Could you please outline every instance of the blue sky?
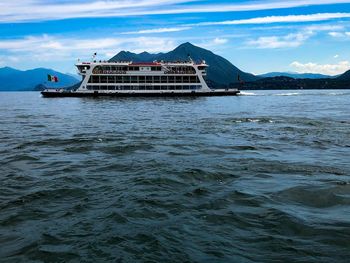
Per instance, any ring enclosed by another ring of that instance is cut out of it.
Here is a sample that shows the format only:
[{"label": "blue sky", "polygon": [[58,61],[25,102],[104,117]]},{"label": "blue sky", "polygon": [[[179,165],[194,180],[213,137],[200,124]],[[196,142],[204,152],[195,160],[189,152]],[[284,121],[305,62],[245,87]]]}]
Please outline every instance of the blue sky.
[{"label": "blue sky", "polygon": [[336,75],[350,69],[350,0],[288,0],[284,1],[266,0],[249,1],[245,0],[232,1],[226,0],[111,0],[107,1],[99,0],[22,0],[20,1],[0,1],[0,67],[9,66],[21,69],[40,67],[48,67],[64,72],[75,73],[74,63],[79,59],[90,60],[92,54],[97,51],[99,59],[107,59],[122,50],[137,52],[168,52],[185,41],[209,49],[226,58],[242,70],[257,74],[275,71],[309,72]]}]

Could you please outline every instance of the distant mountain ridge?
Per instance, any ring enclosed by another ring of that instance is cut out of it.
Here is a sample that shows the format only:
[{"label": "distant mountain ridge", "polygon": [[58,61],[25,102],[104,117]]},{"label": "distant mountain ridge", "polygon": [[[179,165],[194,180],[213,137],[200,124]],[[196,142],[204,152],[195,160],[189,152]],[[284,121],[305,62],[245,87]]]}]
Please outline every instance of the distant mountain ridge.
[{"label": "distant mountain ridge", "polygon": [[238,75],[241,80],[248,81],[254,81],[260,79],[260,78],[249,73],[243,72],[226,59],[208,50],[196,46],[188,42],[183,44],[182,44],[173,50],[167,53],[152,54],[145,52],[138,54],[126,51],[122,51],[109,60],[110,62],[121,61],[148,62],[157,60],[158,61],[183,61],[188,60],[189,55],[193,60],[198,62],[204,60],[209,65],[207,73],[207,77],[210,83],[215,87],[226,86],[232,83],[238,83]]},{"label": "distant mountain ridge", "polygon": [[347,71],[341,75],[336,78],[339,80],[346,80],[344,81],[349,80],[350,82],[350,70]]},{"label": "distant mountain ridge", "polygon": [[309,78],[299,79],[283,76],[271,77],[260,79],[256,81],[251,82],[247,82],[242,85],[235,84],[231,85],[231,88],[238,88],[244,90],[257,90],[262,89],[271,90],[294,89],[350,89],[350,69],[340,76],[331,78],[325,78],[313,79]]},{"label": "distant mountain ridge", "polygon": [[305,73],[287,72],[270,72],[268,73],[267,73],[259,75],[258,76],[263,78],[272,77],[290,77],[296,79],[314,79],[331,78],[335,78],[332,76],[320,74],[310,73]]},{"label": "distant mountain ridge", "polygon": [[[39,85],[43,86],[43,85],[55,88],[61,87],[65,87],[73,85],[79,82],[79,80],[72,76],[55,71],[51,69],[43,68],[38,68],[24,71],[15,69],[10,67],[0,68],[0,91],[31,91],[36,90]],[[48,74],[57,76],[59,81],[57,83],[51,82],[47,82],[47,76]]]}]

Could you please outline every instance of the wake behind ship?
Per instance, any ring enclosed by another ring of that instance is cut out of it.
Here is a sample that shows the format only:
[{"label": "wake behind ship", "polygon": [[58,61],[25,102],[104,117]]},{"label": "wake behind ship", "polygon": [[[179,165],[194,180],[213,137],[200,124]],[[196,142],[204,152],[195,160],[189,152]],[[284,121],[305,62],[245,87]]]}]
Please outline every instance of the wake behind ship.
[{"label": "wake behind ship", "polygon": [[72,97],[95,96],[230,96],[239,94],[239,90],[235,89],[213,89],[209,87],[206,81],[207,69],[208,65],[203,61],[197,64],[191,60],[183,62],[159,62],[155,61],[150,63],[118,62],[97,61],[89,62],[83,62],[76,64],[79,73],[83,78],[79,87],[75,90],[55,89],[46,89],[40,93],[46,97]]}]

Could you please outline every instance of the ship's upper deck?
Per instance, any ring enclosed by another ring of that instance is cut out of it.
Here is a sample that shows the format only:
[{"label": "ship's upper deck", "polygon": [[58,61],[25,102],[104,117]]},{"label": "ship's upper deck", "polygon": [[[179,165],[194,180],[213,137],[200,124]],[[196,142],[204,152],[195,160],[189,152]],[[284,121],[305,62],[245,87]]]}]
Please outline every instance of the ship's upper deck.
[{"label": "ship's upper deck", "polygon": [[209,66],[203,61],[197,64],[193,61],[184,61],[166,62],[162,61],[144,62],[122,61],[115,62],[105,61],[93,61],[91,62],[80,62],[76,64],[80,74],[87,74],[90,69],[93,74],[100,73],[104,74],[117,73],[131,73],[136,71],[143,72],[169,72],[189,74],[196,74],[196,69],[200,70],[202,74],[205,74],[205,69]]},{"label": "ship's upper deck", "polygon": [[143,62],[123,61],[115,61],[117,62],[104,61],[100,60],[98,61],[94,60],[96,61],[86,62],[80,62],[76,63],[76,66],[88,66],[86,65],[95,66],[99,65],[102,66],[106,65],[113,66],[208,66],[205,61],[201,61],[200,63],[197,63],[193,61],[181,61],[167,62],[163,61],[157,62],[159,61],[149,62]]}]

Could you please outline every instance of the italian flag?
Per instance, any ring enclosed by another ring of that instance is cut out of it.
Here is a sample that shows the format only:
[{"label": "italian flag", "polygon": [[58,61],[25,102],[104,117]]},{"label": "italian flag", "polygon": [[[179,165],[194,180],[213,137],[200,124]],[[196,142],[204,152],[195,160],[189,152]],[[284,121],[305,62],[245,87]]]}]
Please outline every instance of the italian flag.
[{"label": "italian flag", "polygon": [[48,81],[53,82],[58,82],[58,77],[53,75],[48,74],[47,77]]}]

